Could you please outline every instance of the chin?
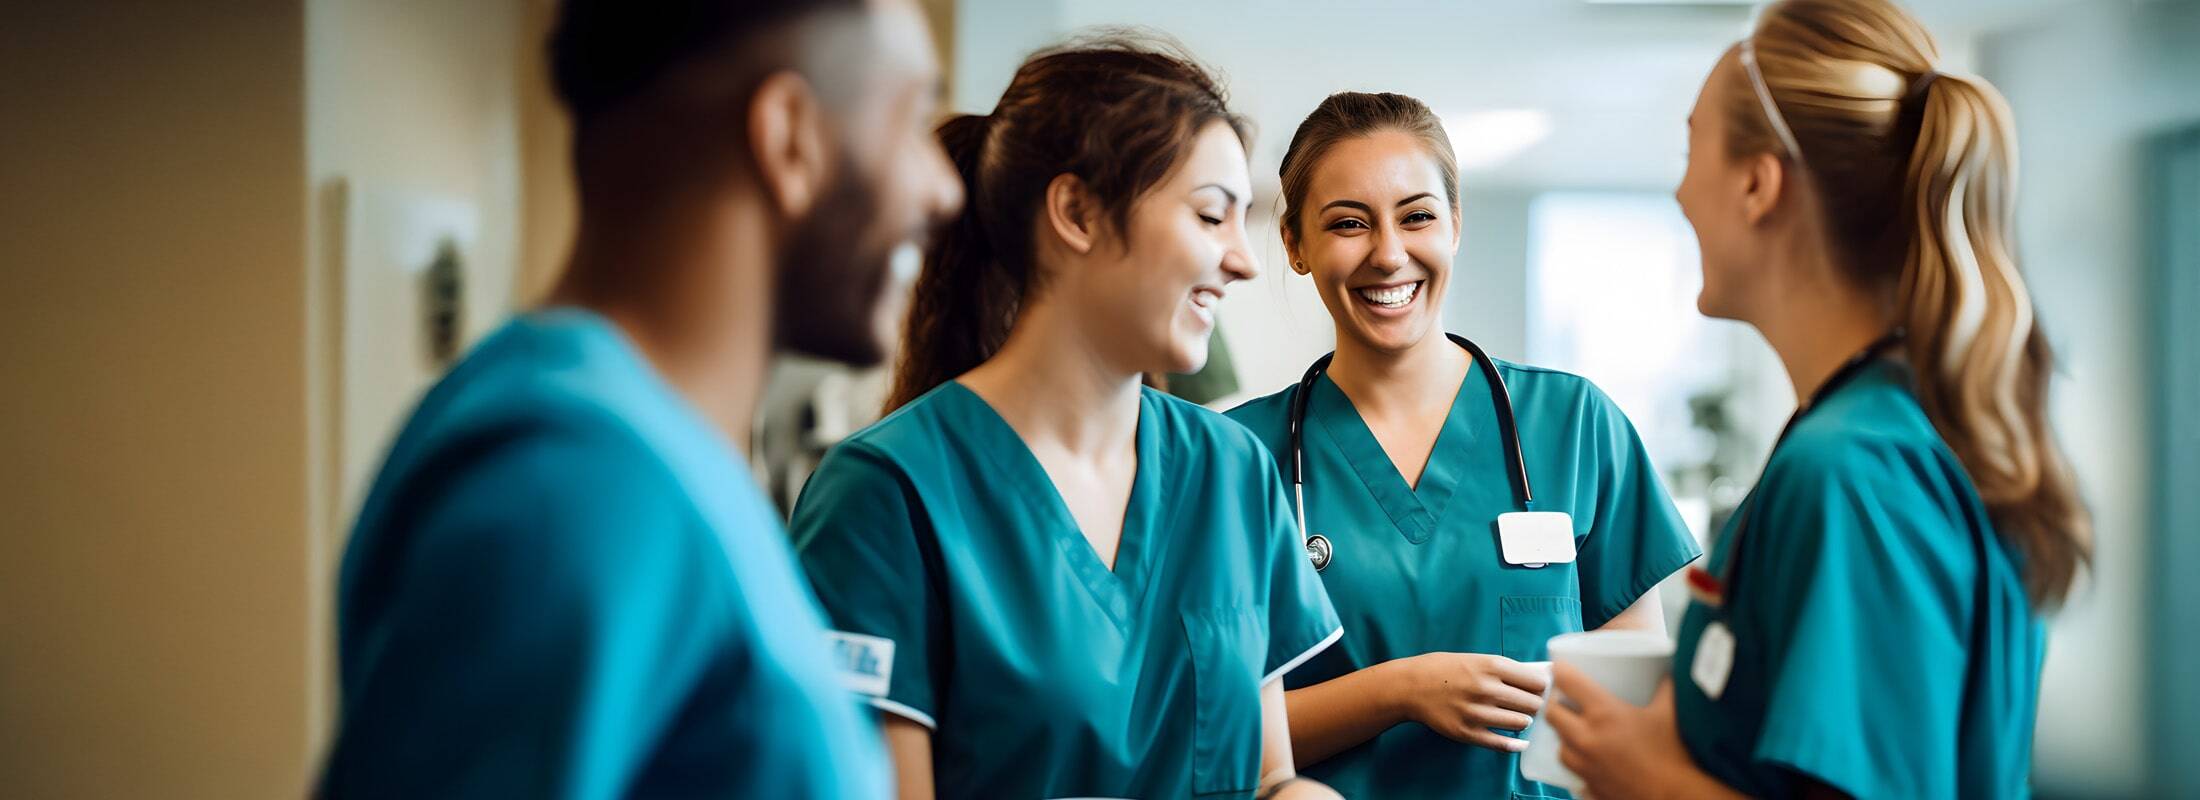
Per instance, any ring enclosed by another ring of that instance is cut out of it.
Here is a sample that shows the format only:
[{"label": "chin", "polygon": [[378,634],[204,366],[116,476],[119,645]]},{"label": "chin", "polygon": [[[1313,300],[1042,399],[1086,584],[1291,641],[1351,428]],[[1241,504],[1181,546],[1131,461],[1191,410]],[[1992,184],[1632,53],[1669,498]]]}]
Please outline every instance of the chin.
[{"label": "chin", "polygon": [[1169,374],[1187,374],[1196,372],[1206,364],[1209,354],[1209,340],[1207,336],[1201,335],[1194,337],[1182,337],[1170,344],[1166,351],[1165,366],[1158,371]]},{"label": "chin", "polygon": [[1717,297],[1708,288],[1700,292],[1696,300],[1696,308],[1703,316],[1715,319],[1725,319],[1730,320],[1738,318],[1729,304]]},{"label": "chin", "polygon": [[1422,320],[1402,320],[1395,323],[1362,327],[1359,333],[1360,340],[1376,351],[1390,353],[1401,352],[1412,348],[1432,333],[1433,326]]}]

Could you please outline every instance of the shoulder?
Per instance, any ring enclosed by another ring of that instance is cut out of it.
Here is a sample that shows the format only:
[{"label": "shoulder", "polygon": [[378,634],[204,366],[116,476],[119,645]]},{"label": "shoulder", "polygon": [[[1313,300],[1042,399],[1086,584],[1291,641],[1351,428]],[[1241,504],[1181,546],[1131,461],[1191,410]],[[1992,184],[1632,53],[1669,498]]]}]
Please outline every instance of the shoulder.
[{"label": "shoulder", "polygon": [[678,419],[680,411],[640,361],[614,335],[576,320],[534,315],[517,318],[483,342],[424,399],[392,449],[360,518],[361,528],[414,527],[431,521],[494,535],[525,536],[531,529],[534,545],[556,544],[553,532],[642,527],[648,521],[692,518],[696,511],[669,456],[645,428],[651,419]]},{"label": "shoulder", "polygon": [[1535,424],[1526,420],[1564,420],[1569,429],[1575,428],[1591,434],[1591,441],[1607,442],[1606,446],[1621,446],[1638,438],[1631,421],[1617,403],[1589,378],[1566,371],[1493,359],[1513,401],[1516,415],[1523,420],[1523,425]]},{"label": "shoulder", "polygon": [[[516,403],[503,414],[475,416],[428,445],[413,461],[391,501],[450,527],[495,535],[529,536],[535,545],[609,545],[609,530],[639,531],[684,525],[697,513],[673,469],[630,424],[602,408],[560,397]],[[650,537],[636,535],[631,544],[645,544]]]},{"label": "shoulder", "polygon": [[1273,393],[1247,401],[1223,413],[1227,418],[1247,428],[1271,450],[1279,454],[1288,449],[1288,443],[1291,408],[1298,389],[1297,383]]},{"label": "shoulder", "polygon": [[846,450],[848,459],[862,459],[889,464],[897,463],[915,454],[934,451],[948,446],[963,433],[954,408],[969,391],[950,380],[923,394],[846,437],[833,450],[834,454]]},{"label": "shoulder", "polygon": [[489,336],[431,390],[408,425],[406,433],[429,444],[496,436],[497,431],[529,440],[625,444],[637,455],[648,452],[640,421],[679,412],[662,382],[606,322],[576,313],[544,312],[517,317]]},{"label": "shoulder", "polygon": [[[907,526],[912,509],[923,506],[917,486],[917,475],[927,475],[936,480],[953,480],[952,476],[938,474],[946,451],[954,448],[955,427],[937,411],[937,388],[840,441],[824,455],[802,486],[788,522],[798,550],[805,550],[819,537],[827,534],[864,536],[885,535],[890,528]],[[911,466],[926,463],[935,464],[934,469],[921,471]]]},{"label": "shoulder", "polygon": [[1226,417],[1257,432],[1265,431],[1271,428],[1280,431],[1287,427],[1292,403],[1298,388],[1296,383],[1273,393],[1248,400],[1223,413]]},{"label": "shoulder", "polygon": [[1517,397],[1527,396],[1546,403],[1573,403],[1602,410],[1614,407],[1613,401],[1592,381],[1581,375],[1557,369],[1514,362],[1492,358],[1493,362],[1507,385],[1508,391]]},{"label": "shoulder", "polygon": [[424,445],[410,462],[385,474],[362,511],[342,568],[346,602],[386,603],[397,585],[421,586],[427,597],[457,586],[478,599],[481,613],[537,615],[558,609],[626,607],[670,582],[717,581],[724,555],[703,514],[666,462],[616,417],[596,411],[524,403],[499,416],[484,415]]},{"label": "shoulder", "polygon": [[[613,335],[551,317],[521,316],[490,336],[430,391],[405,427],[377,484],[413,497],[461,495],[469,484],[490,484],[565,504],[622,490],[664,492],[678,485],[672,466],[644,429],[651,418],[677,417],[679,410],[644,364]],[[530,510],[519,503],[507,503],[512,514]]]},{"label": "shoulder", "polygon": [[1917,551],[1937,551],[1962,545],[1963,539],[1948,532],[1987,524],[1978,499],[1958,461],[1931,426],[1905,386],[1892,383],[1856,386],[1827,399],[1824,405],[1803,417],[1769,460],[1760,487],[1769,510],[1785,522],[1818,520],[1795,530],[1798,537],[1831,536],[1835,529],[1854,527],[1873,532],[1869,537],[1842,536],[1842,543],[1822,542],[1819,547],[1891,546]]},{"label": "shoulder", "polygon": [[1953,467],[1955,458],[1897,372],[1882,371],[1860,378],[1856,384],[1839,391],[1799,419],[1767,465],[1767,474],[1796,479],[1838,478],[1874,483],[1905,482],[1923,472],[1940,473]]},{"label": "shoulder", "polygon": [[1141,404],[1155,422],[1163,426],[1161,430],[1162,440],[1172,446],[1187,445],[1194,451],[1202,451],[1214,457],[1255,457],[1264,462],[1272,462],[1268,445],[1233,414],[1227,415],[1151,388],[1143,388]]}]

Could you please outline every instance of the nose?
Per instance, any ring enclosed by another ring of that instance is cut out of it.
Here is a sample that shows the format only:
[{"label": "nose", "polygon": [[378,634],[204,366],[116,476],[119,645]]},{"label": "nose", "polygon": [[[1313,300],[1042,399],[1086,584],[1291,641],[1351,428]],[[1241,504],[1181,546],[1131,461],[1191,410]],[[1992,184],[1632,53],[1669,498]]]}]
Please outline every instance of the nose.
[{"label": "nose", "polygon": [[1258,261],[1252,251],[1249,237],[1242,222],[1242,215],[1238,215],[1239,219],[1229,227],[1232,233],[1226,247],[1222,262],[1222,268],[1225,275],[1225,283],[1255,278],[1259,273]]},{"label": "nose", "polygon": [[1397,272],[1410,266],[1410,258],[1407,253],[1403,234],[1393,226],[1386,225],[1376,231],[1374,246],[1369,256],[1369,264],[1385,272]]}]

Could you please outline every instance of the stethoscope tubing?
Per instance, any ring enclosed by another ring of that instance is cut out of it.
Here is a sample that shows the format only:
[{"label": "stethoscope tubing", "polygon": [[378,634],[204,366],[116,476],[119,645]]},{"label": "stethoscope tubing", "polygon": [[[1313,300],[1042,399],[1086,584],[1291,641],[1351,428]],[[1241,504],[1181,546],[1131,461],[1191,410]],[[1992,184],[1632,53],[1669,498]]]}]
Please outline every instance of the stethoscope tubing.
[{"label": "stethoscope tubing", "polygon": [[[1302,542],[1312,554],[1317,551],[1314,539],[1322,539],[1318,554],[1313,556],[1317,570],[1324,569],[1329,559],[1329,543],[1322,537],[1309,534],[1305,512],[1303,451],[1304,431],[1311,394],[1320,377],[1325,373],[1335,354],[1331,352],[1320,357],[1309,366],[1294,391],[1287,420],[1288,445],[1290,452],[1290,478],[1293,485],[1295,511]],[[1464,337],[1447,332],[1445,336],[1468,352],[1483,373],[1492,395],[1503,449],[1508,462],[1515,498],[1521,510],[1532,510],[1533,492],[1508,388],[1493,361],[1479,346]]]}]

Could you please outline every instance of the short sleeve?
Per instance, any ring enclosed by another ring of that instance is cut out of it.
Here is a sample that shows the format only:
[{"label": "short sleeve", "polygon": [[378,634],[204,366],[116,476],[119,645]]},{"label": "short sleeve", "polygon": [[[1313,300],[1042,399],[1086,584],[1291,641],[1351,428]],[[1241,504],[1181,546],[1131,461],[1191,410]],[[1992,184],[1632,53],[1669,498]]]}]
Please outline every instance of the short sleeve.
[{"label": "short sleeve", "polygon": [[1808,451],[1772,467],[1761,486],[1763,511],[1752,514],[1736,602],[1747,618],[1745,632],[1767,640],[1768,695],[1763,727],[1753,755],[1758,761],[1799,772],[1855,797],[1954,797],[1957,736],[1966,657],[1966,628],[1960,623],[1973,577],[1972,534],[1927,487],[1935,485],[1931,458],[1862,440],[1833,451]]},{"label": "short sleeve", "polygon": [[919,533],[930,534],[914,489],[889,458],[857,442],[848,442],[830,452],[804,486],[789,523],[800,562],[828,618],[835,653],[845,684],[879,709],[935,729],[936,696],[931,659],[941,624],[929,584]]},{"label": "short sleeve", "polygon": [[1701,555],[1694,537],[1679,515],[1633,425],[1607,397],[1594,391],[1585,423],[1592,433],[1585,440],[1591,449],[1581,456],[1597,473],[1590,531],[1577,560],[1585,629],[1594,630],[1626,610],[1654,586]]},{"label": "short sleeve", "polygon": [[666,469],[619,433],[583,429],[531,431],[450,459],[450,469],[424,473],[390,499],[403,522],[373,533],[359,575],[348,573],[342,612],[343,712],[321,790],[331,798],[412,796],[611,798],[627,793],[695,689],[739,645],[737,609],[723,575],[701,567],[725,556],[713,539],[697,530],[693,512]]},{"label": "short sleeve", "polygon": [[1268,531],[1266,547],[1261,549],[1268,562],[1260,567],[1268,574],[1269,649],[1264,660],[1262,684],[1278,679],[1337,642],[1343,634],[1342,625],[1322,582],[1308,560],[1280,474],[1271,455],[1255,441],[1248,444],[1256,450],[1257,474],[1265,490],[1257,495],[1264,501],[1248,510],[1257,518],[1265,517],[1259,528]]}]

